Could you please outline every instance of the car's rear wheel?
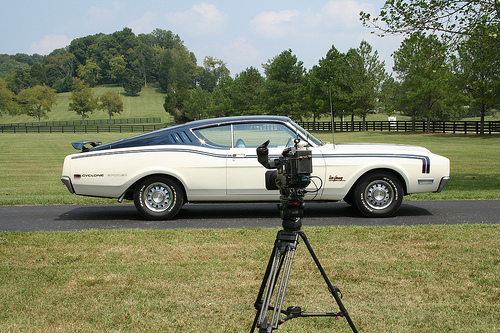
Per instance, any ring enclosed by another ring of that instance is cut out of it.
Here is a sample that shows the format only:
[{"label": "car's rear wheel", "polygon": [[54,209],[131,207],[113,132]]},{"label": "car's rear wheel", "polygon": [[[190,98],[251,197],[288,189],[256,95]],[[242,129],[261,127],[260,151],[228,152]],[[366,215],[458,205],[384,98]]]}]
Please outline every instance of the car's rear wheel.
[{"label": "car's rear wheel", "polygon": [[374,172],[365,175],[358,181],[354,190],[354,204],[361,213],[369,217],[385,217],[394,215],[401,205],[403,198],[403,189],[400,181],[396,176],[388,172]]},{"label": "car's rear wheel", "polygon": [[160,176],[155,176],[144,179],[138,183],[134,192],[134,203],[136,208],[143,217],[150,220],[165,220],[173,218],[179,211],[183,205],[184,197],[184,191],[182,186],[175,180],[168,177]]}]

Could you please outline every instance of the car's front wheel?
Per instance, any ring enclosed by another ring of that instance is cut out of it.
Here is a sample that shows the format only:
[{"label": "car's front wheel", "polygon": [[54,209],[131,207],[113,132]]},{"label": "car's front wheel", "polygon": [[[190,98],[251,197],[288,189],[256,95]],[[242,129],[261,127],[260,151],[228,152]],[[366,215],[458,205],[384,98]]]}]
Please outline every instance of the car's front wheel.
[{"label": "car's front wheel", "polygon": [[182,208],[184,199],[184,191],[182,186],[177,181],[167,177],[161,176],[154,176],[143,180],[138,183],[134,192],[134,203],[136,208],[143,217],[150,220],[165,220],[173,218],[179,211]]},{"label": "car's front wheel", "polygon": [[403,189],[400,181],[396,176],[388,172],[374,172],[365,175],[358,181],[354,190],[354,204],[361,213],[369,217],[385,217],[394,215],[401,205],[403,198]]}]

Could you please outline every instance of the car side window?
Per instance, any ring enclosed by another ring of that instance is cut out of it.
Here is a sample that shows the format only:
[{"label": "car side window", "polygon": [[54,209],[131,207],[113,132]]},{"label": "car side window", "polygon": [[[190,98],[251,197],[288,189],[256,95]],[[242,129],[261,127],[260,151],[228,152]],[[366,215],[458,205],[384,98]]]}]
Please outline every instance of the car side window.
[{"label": "car side window", "polygon": [[231,137],[231,129],[230,124],[226,126],[220,126],[197,129],[193,131],[196,136],[202,141],[202,144],[208,145],[216,147],[226,148],[230,148],[232,144]]},{"label": "car side window", "polygon": [[268,147],[284,147],[293,145],[293,140],[296,135],[292,130],[283,124],[275,123],[246,123],[242,124],[237,124],[233,125],[234,146],[238,148],[255,148],[259,146],[267,140],[271,140]]}]

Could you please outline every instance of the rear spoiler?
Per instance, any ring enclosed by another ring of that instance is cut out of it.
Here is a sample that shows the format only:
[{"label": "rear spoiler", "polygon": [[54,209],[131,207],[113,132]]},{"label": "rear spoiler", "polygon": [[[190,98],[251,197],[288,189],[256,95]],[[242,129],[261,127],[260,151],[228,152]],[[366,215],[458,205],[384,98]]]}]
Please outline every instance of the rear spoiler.
[{"label": "rear spoiler", "polygon": [[[82,152],[88,151],[90,148],[98,146],[102,144],[102,142],[98,141],[82,141],[78,142],[73,142],[72,145],[76,150],[82,150]],[[87,144],[91,146],[92,147],[86,147]]]}]

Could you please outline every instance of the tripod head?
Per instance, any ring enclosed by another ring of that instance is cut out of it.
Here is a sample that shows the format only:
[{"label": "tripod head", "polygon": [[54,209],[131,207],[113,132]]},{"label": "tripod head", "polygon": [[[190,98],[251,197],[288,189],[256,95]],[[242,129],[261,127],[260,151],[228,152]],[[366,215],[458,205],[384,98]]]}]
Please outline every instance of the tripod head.
[{"label": "tripod head", "polygon": [[269,154],[268,147],[270,139],[257,148],[257,156],[259,163],[268,169],[274,169],[276,170],[266,172],[266,189],[273,190],[279,189],[280,193],[280,203],[278,207],[280,212],[280,216],[283,221],[283,228],[286,230],[300,230],[302,224],[301,220],[304,210],[304,197],[307,192],[306,187],[311,183],[312,163],[312,153],[307,149],[305,144],[298,139],[294,139],[294,146],[285,148],[279,158],[273,160],[269,159]]}]

